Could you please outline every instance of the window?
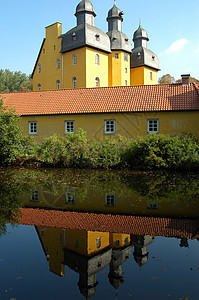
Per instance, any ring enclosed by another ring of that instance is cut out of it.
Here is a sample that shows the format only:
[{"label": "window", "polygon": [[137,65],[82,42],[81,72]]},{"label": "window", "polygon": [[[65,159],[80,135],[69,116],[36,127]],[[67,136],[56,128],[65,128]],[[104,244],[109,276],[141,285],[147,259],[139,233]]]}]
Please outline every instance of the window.
[{"label": "window", "polygon": [[100,41],[100,35],[98,34],[95,35],[97,41]]},{"label": "window", "polygon": [[75,192],[66,192],[66,204],[75,204],[76,197],[75,196]]},{"label": "window", "polygon": [[124,241],[125,245],[128,244],[129,240],[127,236]]},{"label": "window", "polygon": [[126,67],[125,69],[125,73],[127,74],[127,70],[128,71]]},{"label": "window", "polygon": [[58,91],[60,88],[60,80],[58,80],[56,81],[57,89]]},{"label": "window", "polygon": [[105,197],[105,206],[111,207],[115,206],[116,202],[115,197],[116,199],[115,194],[106,194]]},{"label": "window", "polygon": [[56,50],[56,46],[54,44],[54,50]]},{"label": "window", "polygon": [[45,54],[45,49],[43,49],[43,53]]},{"label": "window", "polygon": [[62,233],[59,233],[59,241],[58,239],[59,243],[61,243],[63,239],[62,238]]},{"label": "window", "polygon": [[35,121],[33,122],[29,122],[29,134],[36,135],[38,133],[37,130],[38,129],[37,126],[37,122]]},{"label": "window", "polygon": [[75,249],[78,249],[79,247],[79,242],[78,238],[75,238]]},{"label": "window", "polygon": [[42,73],[41,72],[41,64],[39,62],[38,67],[38,74]]},{"label": "window", "polygon": [[95,87],[100,87],[100,81],[99,77],[96,77],[95,80]]},{"label": "window", "polygon": [[73,88],[77,88],[77,78],[74,76],[72,79],[73,84]]},{"label": "window", "polygon": [[128,83],[126,79],[125,81],[125,86],[127,86],[127,82]]},{"label": "window", "polygon": [[119,54],[117,53],[115,53],[115,59],[119,59]]},{"label": "window", "polygon": [[65,134],[74,134],[75,132],[75,121],[65,121]]},{"label": "window", "polygon": [[147,122],[147,133],[159,133],[159,120],[157,119],[148,119]]},{"label": "window", "polygon": [[39,191],[37,190],[32,190],[31,188],[30,193],[31,191],[30,200],[32,202],[39,202]]},{"label": "window", "polygon": [[115,120],[105,120],[104,125],[104,130],[105,134],[114,134],[115,132]]},{"label": "window", "polygon": [[60,61],[59,57],[56,61],[57,65],[57,69],[60,69]]},{"label": "window", "polygon": [[97,53],[95,56],[95,64],[98,65],[99,65],[99,55]]},{"label": "window", "polygon": [[76,33],[74,31],[72,35],[72,40],[75,41],[76,41]]},{"label": "window", "polygon": [[101,246],[101,237],[97,238],[96,243],[97,241],[97,248],[99,249]]},{"label": "window", "polygon": [[152,82],[153,77],[152,79],[152,72],[150,72],[150,79]]},{"label": "window", "polygon": [[77,55],[75,54],[74,53],[72,57],[73,59],[73,64],[74,66],[77,65]]},{"label": "window", "polygon": [[124,54],[124,61],[127,61],[128,63],[128,54]]},{"label": "window", "polygon": [[41,84],[39,82],[37,86],[39,91],[41,91]]},{"label": "window", "polygon": [[157,200],[157,202],[155,201],[147,201],[147,209],[158,209],[159,208],[159,204]]}]

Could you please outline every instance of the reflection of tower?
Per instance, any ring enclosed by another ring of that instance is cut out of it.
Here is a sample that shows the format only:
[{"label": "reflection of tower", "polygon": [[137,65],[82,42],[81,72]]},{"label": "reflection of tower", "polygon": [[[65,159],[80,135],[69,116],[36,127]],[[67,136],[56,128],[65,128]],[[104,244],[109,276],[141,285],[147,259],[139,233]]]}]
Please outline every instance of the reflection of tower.
[{"label": "reflection of tower", "polygon": [[132,249],[131,244],[129,247],[130,241],[130,235],[113,233],[114,234],[110,234],[110,246],[113,247],[112,254],[112,258],[111,258],[109,275],[108,275],[110,283],[116,290],[116,299],[117,297],[117,290],[120,285],[123,284],[124,280],[124,275],[122,265],[124,263],[128,260],[132,252]]},{"label": "reflection of tower", "polygon": [[148,260],[148,256],[149,252],[148,251],[147,246],[152,243],[155,238],[155,237],[147,235],[144,236],[134,235],[131,238],[132,244],[134,247],[134,253],[133,253],[135,261],[137,262],[140,267],[141,268]]},{"label": "reflection of tower", "polygon": [[94,256],[88,257],[81,255],[65,249],[64,252],[64,256],[65,264],[70,268],[79,273],[79,280],[78,284],[80,291],[85,297],[89,298],[93,295],[94,295],[96,291],[96,287],[98,283],[97,281],[96,274],[109,264],[111,260],[112,250],[110,249]]},{"label": "reflection of tower", "polygon": [[179,246],[182,247],[189,247],[188,238],[186,237],[182,237],[180,241],[180,242]]}]

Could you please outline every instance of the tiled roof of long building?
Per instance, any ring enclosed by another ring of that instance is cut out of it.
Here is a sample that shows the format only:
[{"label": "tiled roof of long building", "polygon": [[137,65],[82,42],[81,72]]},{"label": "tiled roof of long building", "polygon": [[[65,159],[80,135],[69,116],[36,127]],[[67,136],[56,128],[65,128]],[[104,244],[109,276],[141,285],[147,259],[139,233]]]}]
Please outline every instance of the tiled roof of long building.
[{"label": "tiled roof of long building", "polygon": [[199,110],[199,84],[192,84],[185,86],[178,84],[166,84],[164,85],[149,85],[122,87],[83,88],[77,89],[52,90],[44,91],[10,93],[4,93],[0,94],[4,101],[5,106],[10,106],[15,107],[17,114],[22,115],[70,114],[95,113],[118,112],[133,112],[156,111],[196,110]]},{"label": "tiled roof of long building", "polygon": [[71,212],[67,211],[66,212],[53,210],[34,209],[26,208],[20,208],[21,214],[19,221],[20,224],[31,225],[60,228],[80,230],[106,232],[131,234],[136,235],[148,235],[170,237],[176,237],[199,238],[199,220],[180,219],[174,218],[150,217],[146,217],[123,215],[119,215],[103,214]]}]

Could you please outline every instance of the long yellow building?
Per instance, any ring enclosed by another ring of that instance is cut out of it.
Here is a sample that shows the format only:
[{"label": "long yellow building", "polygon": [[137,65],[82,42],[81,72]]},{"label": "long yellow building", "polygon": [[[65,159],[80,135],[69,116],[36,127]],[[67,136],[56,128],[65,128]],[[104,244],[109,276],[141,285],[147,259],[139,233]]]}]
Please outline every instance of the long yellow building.
[{"label": "long yellow building", "polygon": [[95,26],[95,19],[96,15],[94,7],[89,0],[83,0],[77,5],[75,14],[77,21],[77,26],[70,30],[66,33],[62,35],[62,24],[58,22],[46,27],[46,34],[39,52],[32,75],[33,81],[33,91],[40,90],[75,88],[107,87],[152,84],[158,84],[157,73],[159,69],[159,61],[157,56],[147,48],[148,36],[146,31],[140,26],[135,32],[133,37],[134,47],[131,51],[131,44],[129,38],[122,32],[123,12],[115,5],[109,10],[107,19],[108,25],[108,31],[106,34]]}]

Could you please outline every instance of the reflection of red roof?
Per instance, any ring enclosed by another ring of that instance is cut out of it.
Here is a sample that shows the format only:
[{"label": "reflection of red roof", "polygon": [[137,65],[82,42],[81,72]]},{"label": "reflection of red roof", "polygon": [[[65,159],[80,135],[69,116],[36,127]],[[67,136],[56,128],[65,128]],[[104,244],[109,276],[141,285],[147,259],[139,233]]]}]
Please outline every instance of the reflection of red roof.
[{"label": "reflection of red roof", "polygon": [[56,90],[29,92],[8,93],[0,95],[3,99],[6,106],[14,106],[19,115],[32,115],[55,114],[97,113],[110,112],[132,112],[155,111],[192,110],[199,110],[199,88],[198,84],[191,84],[188,86],[183,86],[180,84],[170,84],[168,85],[148,85],[124,87],[115,87],[93,88]]},{"label": "reflection of red roof", "polygon": [[138,235],[149,235],[171,237],[184,237],[193,238],[199,231],[199,220],[177,219],[170,218],[148,217],[129,216],[121,215],[110,215],[90,213],[67,212],[51,210],[21,208],[22,215],[19,220],[20,224],[41,226],[80,230],[118,233],[122,233]]}]

